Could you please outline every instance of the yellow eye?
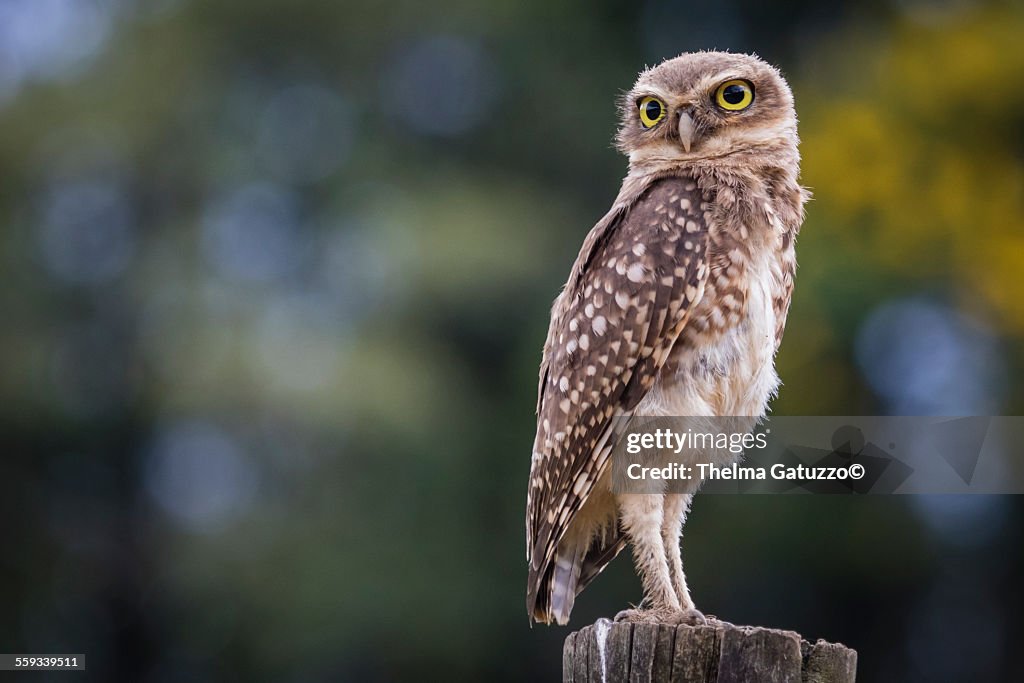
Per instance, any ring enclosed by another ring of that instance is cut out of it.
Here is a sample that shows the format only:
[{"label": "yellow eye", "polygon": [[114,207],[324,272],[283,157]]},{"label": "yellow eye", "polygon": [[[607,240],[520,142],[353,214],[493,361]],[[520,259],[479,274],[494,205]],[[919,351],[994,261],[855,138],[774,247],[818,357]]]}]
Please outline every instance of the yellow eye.
[{"label": "yellow eye", "polygon": [[752,103],[754,99],[754,92],[752,84],[747,81],[737,79],[728,81],[719,86],[715,95],[715,101],[718,106],[727,111],[741,111],[749,107]]},{"label": "yellow eye", "polygon": [[641,99],[639,102],[640,121],[644,128],[651,128],[661,120],[666,114],[665,104],[658,99],[653,97],[648,96]]}]

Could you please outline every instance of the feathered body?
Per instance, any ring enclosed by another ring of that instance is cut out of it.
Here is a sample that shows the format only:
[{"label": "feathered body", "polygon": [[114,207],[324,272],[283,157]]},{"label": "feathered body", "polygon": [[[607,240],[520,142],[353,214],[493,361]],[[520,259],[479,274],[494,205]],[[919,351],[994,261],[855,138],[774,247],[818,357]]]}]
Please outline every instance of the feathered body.
[{"label": "feathered body", "polygon": [[610,454],[617,438],[612,425],[616,416],[762,416],[779,384],[773,361],[783,332],[795,279],[795,241],[807,196],[800,186],[795,112],[789,88],[776,70],[753,56],[707,52],[684,55],[643,73],[623,101],[618,146],[630,157],[630,169],[612,209],[587,236],[564,289],[555,302],[541,366],[536,434],[527,507],[528,611],[535,621],[566,623],[576,596],[629,541],[644,585],[644,608],[620,615],[629,619],[686,620],[697,616],[683,574],[678,541],[691,496],[687,494],[613,494],[610,485]]}]

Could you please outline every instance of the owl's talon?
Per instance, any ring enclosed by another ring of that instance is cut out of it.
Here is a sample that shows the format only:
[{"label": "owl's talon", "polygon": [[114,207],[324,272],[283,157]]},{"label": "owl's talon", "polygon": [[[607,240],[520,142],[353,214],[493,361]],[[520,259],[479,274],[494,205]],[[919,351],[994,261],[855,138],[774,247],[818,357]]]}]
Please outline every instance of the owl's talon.
[{"label": "owl's talon", "polygon": [[708,618],[701,612],[693,607],[689,609],[684,609],[674,613],[671,618],[675,621],[670,622],[678,625],[699,626],[703,626],[708,625]]}]

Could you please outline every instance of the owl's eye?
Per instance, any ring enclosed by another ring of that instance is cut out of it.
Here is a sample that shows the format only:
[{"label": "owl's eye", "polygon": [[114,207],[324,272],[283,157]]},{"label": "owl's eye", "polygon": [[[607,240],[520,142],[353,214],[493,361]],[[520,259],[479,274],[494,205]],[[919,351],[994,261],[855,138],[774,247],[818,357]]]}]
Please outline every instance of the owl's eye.
[{"label": "owl's eye", "polygon": [[665,116],[666,110],[664,103],[653,97],[648,96],[641,99],[638,104],[639,108],[640,121],[644,128],[651,128],[656,124]]},{"label": "owl's eye", "polygon": [[748,81],[736,79],[727,81],[719,86],[715,94],[715,101],[718,106],[725,110],[734,112],[746,109],[754,102],[754,90],[752,84]]}]

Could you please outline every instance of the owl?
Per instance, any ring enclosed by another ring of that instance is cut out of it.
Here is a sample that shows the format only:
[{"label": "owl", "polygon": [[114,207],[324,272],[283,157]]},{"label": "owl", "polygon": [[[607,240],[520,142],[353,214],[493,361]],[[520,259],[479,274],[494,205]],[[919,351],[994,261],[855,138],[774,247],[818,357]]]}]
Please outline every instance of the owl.
[{"label": "owl", "polygon": [[778,70],[755,56],[720,52],[686,53],[643,72],[621,102],[617,148],[628,156],[628,172],[612,207],[587,235],[564,288],[554,303],[540,368],[536,430],[527,500],[528,613],[534,622],[567,624],[576,597],[628,543],[631,547],[645,595],[637,608],[618,613],[616,620],[699,624],[705,620],[692,601],[681,562],[680,537],[693,493],[615,493],[611,483],[610,455],[619,436],[612,423],[622,418],[672,416],[763,416],[780,383],[773,362],[782,337],[794,285],[795,243],[809,194],[800,186],[797,122],[791,90]]}]

